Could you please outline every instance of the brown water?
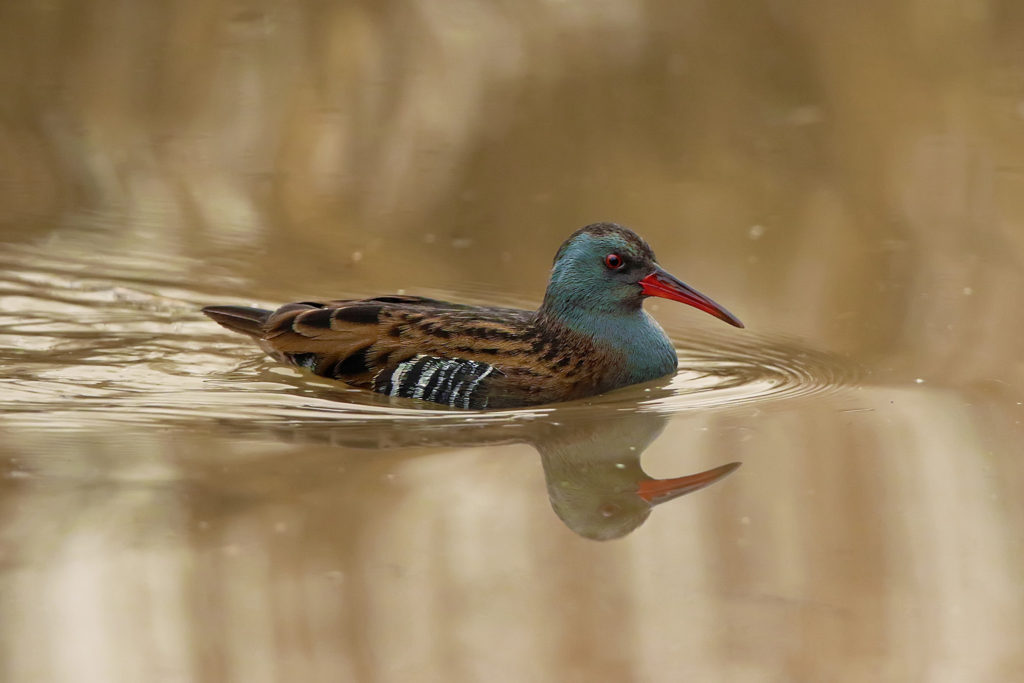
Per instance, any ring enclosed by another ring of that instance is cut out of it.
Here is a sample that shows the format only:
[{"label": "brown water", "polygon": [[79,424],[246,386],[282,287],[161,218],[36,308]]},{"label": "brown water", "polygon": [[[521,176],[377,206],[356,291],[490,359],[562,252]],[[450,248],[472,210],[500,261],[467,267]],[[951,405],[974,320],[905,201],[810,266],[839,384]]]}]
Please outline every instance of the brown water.
[{"label": "brown water", "polygon": [[[0,15],[0,681],[1007,681],[1024,679],[1024,346],[1024,151],[1024,14],[1016,3],[564,2],[471,3],[466,0],[274,4],[188,0],[162,10],[149,3],[6,3]],[[198,314],[199,306],[407,292],[481,303],[535,306],[556,247],[575,227],[598,220],[624,221],[649,238],[663,265],[734,311],[748,326],[737,331],[679,304],[648,305],[680,347],[678,376],[565,406],[489,413],[455,413],[385,400],[279,366]],[[706,472],[710,487],[684,496],[640,496],[654,481]]]}]

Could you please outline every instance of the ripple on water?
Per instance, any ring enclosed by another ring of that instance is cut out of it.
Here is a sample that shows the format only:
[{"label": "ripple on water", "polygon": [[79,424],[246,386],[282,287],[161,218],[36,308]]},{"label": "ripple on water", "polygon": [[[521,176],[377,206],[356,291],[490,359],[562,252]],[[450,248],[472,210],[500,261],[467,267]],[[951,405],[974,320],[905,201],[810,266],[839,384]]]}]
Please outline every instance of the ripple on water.
[{"label": "ripple on water", "polygon": [[[1,265],[0,292],[5,295],[0,306],[0,421],[57,428],[75,428],[113,422],[145,425],[226,420],[271,423],[351,422],[367,424],[384,422],[442,426],[536,420],[554,410],[549,407],[471,413],[391,400],[306,374],[259,357],[253,345],[212,325],[197,309],[219,296],[166,278],[151,281],[134,273],[128,278],[85,276],[81,264],[46,260],[44,267],[33,269],[22,258]],[[768,402],[834,391],[853,380],[853,370],[833,356],[749,332],[712,333],[688,331],[679,346],[680,370],[673,378],[559,406],[559,414],[599,409],[668,413]]]},{"label": "ripple on water", "polygon": [[858,369],[830,354],[811,350],[796,343],[747,332],[739,339],[716,334],[692,337],[685,346],[678,347],[679,371],[671,384],[671,395],[652,399],[646,404],[668,412],[698,408],[735,405],[795,398],[834,392],[853,383]]}]

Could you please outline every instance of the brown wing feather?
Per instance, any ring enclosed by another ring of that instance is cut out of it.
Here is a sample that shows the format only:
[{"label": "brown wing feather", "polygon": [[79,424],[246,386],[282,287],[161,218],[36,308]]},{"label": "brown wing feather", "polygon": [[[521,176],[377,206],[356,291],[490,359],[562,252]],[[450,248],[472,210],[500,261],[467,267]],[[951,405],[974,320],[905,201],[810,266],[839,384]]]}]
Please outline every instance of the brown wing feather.
[{"label": "brown wing feather", "polygon": [[[299,364],[307,364],[306,354],[317,355],[315,372],[358,384],[410,357],[421,354],[467,358],[491,361],[495,355],[529,347],[521,338],[528,335],[531,313],[512,309],[472,309],[434,300],[397,296],[363,300],[300,303],[283,306],[271,315],[264,326],[263,345],[275,355],[291,360],[296,356],[300,357]],[[354,362],[340,374],[338,364],[366,348],[361,368]]]},{"label": "brown wing feather", "polygon": [[603,365],[582,362],[594,359],[598,352],[589,341],[566,330],[535,324],[535,313],[518,309],[470,307],[432,299],[396,295],[369,299],[290,303],[276,310],[265,320],[260,344],[271,356],[309,369],[319,375],[340,380],[357,387],[374,388],[374,379],[381,373],[391,373],[400,364],[418,355],[489,363],[498,371],[487,379],[492,407],[555,401],[594,393],[601,381],[589,369]]}]

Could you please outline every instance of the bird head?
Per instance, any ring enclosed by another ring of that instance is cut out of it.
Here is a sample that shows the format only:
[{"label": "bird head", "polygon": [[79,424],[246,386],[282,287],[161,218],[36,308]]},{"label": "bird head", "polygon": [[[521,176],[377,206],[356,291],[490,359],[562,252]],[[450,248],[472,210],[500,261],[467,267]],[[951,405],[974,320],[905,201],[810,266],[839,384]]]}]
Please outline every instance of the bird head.
[{"label": "bird head", "polygon": [[743,327],[742,323],[724,308],[669,273],[658,264],[652,250],[645,241],[628,228],[612,223],[596,223],[577,230],[562,245],[557,252],[544,302],[544,309],[564,316],[570,312],[617,313],[637,311],[648,296],[660,297],[685,303],[708,313],[736,327]]}]

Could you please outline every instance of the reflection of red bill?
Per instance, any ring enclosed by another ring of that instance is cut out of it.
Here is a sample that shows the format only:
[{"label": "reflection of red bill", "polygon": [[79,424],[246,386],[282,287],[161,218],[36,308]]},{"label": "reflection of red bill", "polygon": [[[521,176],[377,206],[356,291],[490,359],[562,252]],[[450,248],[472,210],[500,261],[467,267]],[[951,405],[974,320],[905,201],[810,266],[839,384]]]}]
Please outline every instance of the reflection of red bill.
[{"label": "reflection of red bill", "polygon": [[653,505],[693,492],[709,485],[725,477],[739,467],[741,463],[734,462],[699,473],[682,477],[669,479],[654,479],[640,482],[637,491],[639,496]]}]

